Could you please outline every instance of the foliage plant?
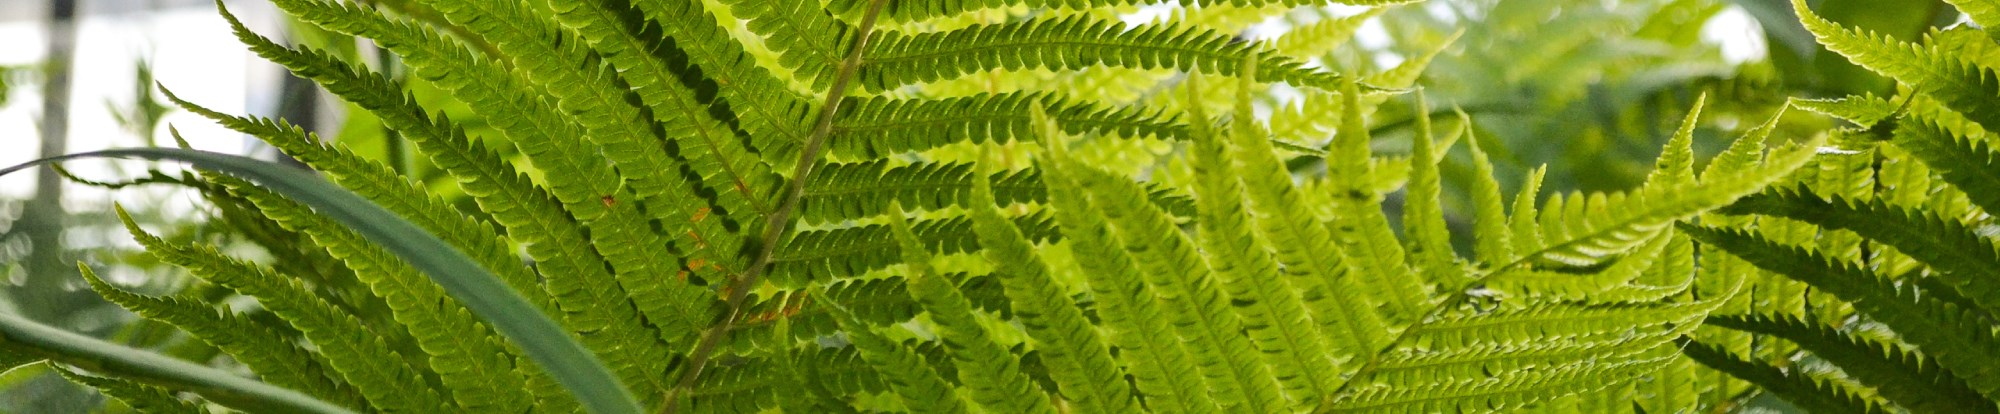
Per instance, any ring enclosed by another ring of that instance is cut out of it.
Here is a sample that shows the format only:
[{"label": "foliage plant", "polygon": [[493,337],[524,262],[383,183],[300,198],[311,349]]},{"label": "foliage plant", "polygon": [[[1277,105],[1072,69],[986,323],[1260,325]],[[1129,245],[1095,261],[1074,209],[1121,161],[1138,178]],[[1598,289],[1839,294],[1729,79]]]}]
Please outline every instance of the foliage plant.
[{"label": "foliage plant", "polygon": [[[175,104],[269,143],[370,204],[295,189],[313,187],[186,151],[130,152],[196,159],[198,171],[155,178],[197,188],[273,261],[250,261],[206,243],[156,235],[127,221],[138,243],[206,283],[174,297],[135,294],[85,272],[90,287],[145,318],[175,325],[210,348],[174,355],[252,374],[283,392],[156,369],[188,363],[53,339],[1,319],[0,349],[10,365],[49,360],[71,377],[145,411],[204,412],[206,403],[253,411],[280,403],[368,412],[613,412],[900,411],[923,412],[1362,412],[1629,409],[1672,411],[1696,379],[1676,342],[1746,290],[1747,280],[1697,265],[1693,242],[1672,225],[1758,192],[1812,160],[1821,142],[1773,139],[1770,125],[1750,131],[1697,173],[1691,144],[1700,103],[1684,120],[1641,187],[1625,192],[1541,196],[1537,174],[1508,203],[1467,116],[1437,140],[1429,116],[1418,117],[1409,156],[1373,156],[1367,118],[1382,101],[1408,98],[1424,61],[1367,76],[1307,65],[1285,51],[1340,37],[1310,30],[1273,43],[1251,43],[1174,19],[1131,26],[1114,20],[1129,2],[903,0],[570,2],[422,1],[371,6],[322,0],[274,0],[285,13],[328,31],[371,39],[473,112],[494,135],[476,137],[387,77],[320,51],[277,44],[223,13],[249,49],[380,118],[476,203],[456,206],[393,169],[282,121],[223,114],[167,94]],[[948,83],[997,71],[1103,71],[1169,72],[1174,105],[1144,106],[1080,92],[1000,85],[970,93]],[[1441,212],[1439,159],[1462,139],[1475,162],[1472,250],[1455,252]],[[1300,120],[1259,120],[1256,94],[1278,83],[1302,91],[1310,123],[1330,127],[1328,145],[1296,145]],[[1139,179],[1117,158],[1120,142],[1162,143],[1185,150]],[[1325,174],[1295,179],[1282,157],[1303,152],[1325,158]],[[992,7],[1034,11],[1002,22],[962,18]],[[1251,14],[1317,2],[1233,0]],[[551,363],[570,340],[592,358]],[[1381,203],[1393,191],[1406,200],[1396,223]],[[550,320],[566,333],[543,335],[518,327]],[[617,385],[591,387],[595,367]],[[1385,8],[1400,1],[1346,1]]]},{"label": "foliage plant", "polygon": [[[1709,325],[1750,334],[1699,341],[1685,349],[1688,357],[1757,385],[1802,408],[1817,412],[1992,413],[2000,404],[2000,342],[1995,339],[2000,292],[2000,256],[1991,233],[1993,211],[2000,211],[2000,162],[1989,131],[2000,126],[1997,45],[1993,33],[1965,26],[1933,32],[1914,42],[1842,26],[1819,16],[1803,2],[1793,2],[1806,28],[1829,49],[1904,86],[1902,96],[1891,100],[1868,95],[1800,102],[1802,106],[1864,126],[1835,132],[1837,151],[1814,162],[1791,184],[1738,201],[1707,225],[1686,227],[1689,234],[1777,277],[1754,288],[1770,298],[1708,319]],[[1953,4],[1981,26],[2000,24],[2000,3],[1986,0],[1952,0]]]}]

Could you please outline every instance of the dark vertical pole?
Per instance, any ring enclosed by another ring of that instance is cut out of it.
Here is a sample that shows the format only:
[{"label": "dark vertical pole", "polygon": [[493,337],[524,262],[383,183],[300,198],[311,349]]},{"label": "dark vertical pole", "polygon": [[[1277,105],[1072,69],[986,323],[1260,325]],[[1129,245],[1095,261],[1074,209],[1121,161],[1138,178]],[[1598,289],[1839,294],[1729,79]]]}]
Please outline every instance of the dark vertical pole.
[{"label": "dark vertical pole", "polygon": [[[29,273],[24,284],[13,291],[13,299],[25,316],[48,323],[64,325],[62,310],[74,308],[63,303],[75,297],[60,287],[75,280],[74,264],[65,254],[61,239],[68,217],[61,204],[63,179],[51,172],[43,171],[36,174],[35,195],[24,207],[18,228],[27,238],[32,249],[25,268]],[[49,157],[66,153],[68,112],[71,84],[71,69],[74,52],[77,0],[52,0],[50,4],[48,47],[46,56],[40,131],[40,157]]]}]

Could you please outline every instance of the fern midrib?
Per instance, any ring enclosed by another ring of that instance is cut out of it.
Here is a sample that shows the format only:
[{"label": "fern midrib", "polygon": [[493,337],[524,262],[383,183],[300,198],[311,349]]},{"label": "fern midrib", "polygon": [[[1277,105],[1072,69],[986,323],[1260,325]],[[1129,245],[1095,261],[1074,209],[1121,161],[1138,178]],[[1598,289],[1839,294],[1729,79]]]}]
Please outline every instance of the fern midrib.
[{"label": "fern midrib", "polygon": [[830,133],[835,115],[845,95],[845,89],[861,63],[863,52],[872,37],[873,24],[881,9],[889,0],[874,0],[858,30],[855,43],[835,74],[833,85],[828,92],[813,133],[805,143],[781,204],[767,216],[762,235],[757,241],[760,250],[744,272],[729,283],[727,310],[722,322],[704,332],[700,341],[690,356],[677,385],[668,391],[664,412],[671,414],[679,408],[679,396],[694,384],[721,340],[741,317],[749,291],[761,278],[771,263],[781,237],[789,228],[790,214],[797,208],[813,167],[817,163],[823,142]]}]

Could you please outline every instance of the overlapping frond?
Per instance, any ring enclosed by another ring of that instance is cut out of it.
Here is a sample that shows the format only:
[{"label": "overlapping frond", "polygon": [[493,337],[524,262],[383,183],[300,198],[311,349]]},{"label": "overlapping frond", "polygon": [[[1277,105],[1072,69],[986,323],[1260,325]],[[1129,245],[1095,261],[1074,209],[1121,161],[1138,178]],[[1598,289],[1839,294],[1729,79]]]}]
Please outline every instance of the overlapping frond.
[{"label": "overlapping frond", "polygon": [[106,283],[87,267],[80,267],[81,274],[92,289],[110,301],[143,317],[168,323],[217,348],[248,367],[263,380],[350,407],[358,407],[364,404],[359,394],[336,373],[328,370],[325,358],[295,345],[278,332],[239,316],[182,298],[149,296],[125,291]]},{"label": "overlapping frond", "polygon": [[[810,225],[876,217],[884,214],[888,201],[893,200],[911,208],[938,210],[951,206],[976,207],[986,205],[1007,205],[1025,203],[1046,203],[1047,191],[1041,184],[1039,171],[1032,168],[1006,173],[997,173],[984,179],[990,181],[995,198],[993,203],[982,204],[969,199],[974,183],[982,179],[973,173],[973,165],[963,163],[919,163],[897,166],[887,160],[856,163],[830,164],[817,169],[805,191],[799,218]],[[1149,184],[1148,199],[1155,205],[1178,217],[1194,216],[1194,202],[1173,189]]]},{"label": "overlapping frond", "polygon": [[1798,220],[1827,228],[1850,230],[1870,239],[1892,246],[1929,266],[1933,271],[1928,277],[1936,278],[1951,286],[1962,296],[1972,299],[1988,312],[2000,311],[2000,253],[1993,241],[1956,220],[1939,217],[1928,211],[1892,206],[1880,201],[1853,201],[1837,196],[1827,199],[1808,190],[1793,188],[1781,188],[1765,194],[1749,197],[1721,211],[1725,213],[1770,215]]},{"label": "overlapping frond", "polygon": [[878,157],[929,149],[957,142],[1015,142],[1035,139],[1029,113],[1034,108],[1040,108],[1059,121],[1067,133],[1099,132],[1133,139],[1148,138],[1180,140],[1186,133],[1174,117],[1135,108],[1114,108],[1083,102],[1069,102],[1048,94],[1015,92],[940,99],[857,98],[845,105],[841,114],[835,121],[829,153],[837,156]]},{"label": "overlapping frond", "polygon": [[1790,372],[1759,362],[1746,360],[1725,350],[1699,343],[1690,343],[1684,349],[1685,355],[1710,367],[1749,381],[1774,393],[1796,406],[1813,412],[1888,413],[1876,399],[1861,395],[1843,385],[1802,373]]},{"label": "overlapping frond", "polygon": [[959,383],[970,390],[971,399],[987,410],[1017,413],[1055,413],[1048,397],[1035,387],[1021,371],[1019,361],[993,340],[972,311],[972,307],[954,283],[933,272],[930,263],[932,257],[912,232],[898,205],[891,202],[890,228],[900,247],[908,275],[909,292],[931,316],[938,329],[937,333],[957,367]]},{"label": "overlapping frond", "polygon": [[[868,90],[883,90],[906,84],[934,81],[992,69],[1041,69],[1074,70],[1100,65],[1146,69],[1174,69],[1252,78],[1265,82],[1282,82],[1329,91],[1339,91],[1339,75],[1304,68],[1301,64],[1274,57],[1235,41],[1231,35],[1172,25],[1125,26],[1118,21],[1080,16],[988,25],[946,32],[915,34],[886,34],[865,53],[870,59],[859,80]],[[1266,60],[1247,76],[1238,73],[1236,63],[1250,56]]]},{"label": "overlapping frond", "polygon": [[[1033,8],[1077,9],[1106,6],[1123,6],[1148,3],[1135,0],[920,0],[894,3],[882,11],[883,18],[902,21],[917,20],[957,15],[979,10],[1023,6]],[[1361,6],[1381,6],[1410,3],[1420,0],[1209,0],[1205,1],[1181,1],[1182,5],[1214,5],[1259,6],[1271,5],[1289,7],[1308,5],[1341,4]],[[828,9],[844,15],[858,10],[865,0],[833,0],[828,3]]]},{"label": "overlapping frond", "polygon": [[993,264],[1014,312],[1020,319],[1027,333],[1038,346],[1042,361],[1064,396],[1076,404],[1082,412],[1124,412],[1138,409],[1132,387],[1122,378],[1103,339],[1062,285],[1052,278],[1046,264],[1034,253],[1035,247],[1022,231],[986,205],[996,205],[992,181],[975,177],[971,197],[971,216],[985,256]]},{"label": "overlapping frond", "polygon": [[316,345],[331,367],[359,392],[372,406],[419,410],[455,406],[423,382],[423,376],[431,367],[410,365],[394,351],[390,350],[380,336],[360,323],[354,316],[343,313],[315,296],[296,280],[273,273],[268,269],[225,256],[209,246],[174,243],[149,234],[127,218],[124,224],[138,242],[163,261],[181,266],[197,277],[209,282],[257,299],[262,306],[290,324]]},{"label": "overlapping frond", "polygon": [[1856,64],[1907,84],[1918,86],[1918,91],[1933,97],[1990,130],[2000,130],[2000,87],[2000,73],[1931,46],[1906,43],[1888,36],[1842,26],[1817,15],[1801,0],[1793,0],[1793,6],[1804,25],[1828,49],[1847,57]]},{"label": "overlapping frond", "polygon": [[82,374],[53,364],[51,368],[64,378],[77,383],[97,389],[109,396],[118,400],[134,410],[147,413],[180,414],[205,414],[210,412],[196,403],[177,398],[164,388],[115,378],[101,377]]},{"label": "overlapping frond", "polygon": [[1840,331],[1830,326],[1806,321],[1790,315],[1710,316],[1709,325],[1785,338],[1838,366],[1856,381],[1876,389],[1881,396],[1899,406],[1918,412],[1957,413],[1996,412],[1996,407],[1970,388],[1962,381],[1945,371],[1938,361],[1893,343],[1887,343]]},{"label": "overlapping frond", "polygon": [[1989,321],[1983,316],[1943,301],[1929,300],[1914,286],[1897,284],[1883,276],[1848,263],[1835,261],[1815,252],[1761,238],[1739,230],[1687,227],[1689,233],[1706,244],[1715,245],[1764,269],[1782,274],[1831,293],[1892,328],[1902,339],[1920,347],[1924,353],[1944,363],[1944,367],[1990,400],[2000,393],[2000,355]]},{"label": "overlapping frond", "polygon": [[[1647,237],[1679,220],[1722,206],[1754,193],[1779,180],[1811,159],[1825,137],[1773,149],[1760,161],[1722,177],[1703,177],[1698,188],[1667,183],[1650,184],[1630,193],[1586,195],[1579,194],[1551,199],[1542,211],[1542,235],[1548,245],[1539,250],[1523,253],[1519,262],[1545,261],[1567,266],[1588,266],[1597,264],[1604,258],[1642,243]],[[1739,157],[1755,160],[1761,147],[1734,146],[1717,159]],[[1751,151],[1751,154],[1732,154],[1738,150]]]}]

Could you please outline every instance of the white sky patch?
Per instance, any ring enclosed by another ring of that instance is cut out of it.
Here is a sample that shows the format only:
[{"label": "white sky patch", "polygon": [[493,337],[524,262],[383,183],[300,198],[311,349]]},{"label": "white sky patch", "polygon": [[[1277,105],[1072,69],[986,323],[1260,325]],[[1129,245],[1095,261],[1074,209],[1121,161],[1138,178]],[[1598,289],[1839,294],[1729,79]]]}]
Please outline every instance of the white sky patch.
[{"label": "white sky patch", "polygon": [[[245,114],[250,56],[230,33],[229,26],[210,8],[187,8],[152,12],[86,16],[78,27],[68,107],[68,153],[146,145],[147,141],[116,121],[112,108],[129,108],[135,100],[137,67],[141,59],[148,59],[156,79],[185,99],[225,113]],[[38,156],[42,98],[38,76],[16,77],[5,105],[0,105],[0,165],[15,165]],[[196,197],[191,192],[159,186],[110,192],[68,183],[63,202],[68,210],[104,208],[107,198],[130,206],[143,203],[171,217],[193,213]],[[194,114],[170,111],[156,132],[160,145],[173,145],[165,127],[176,126],[196,149],[235,154],[244,153],[245,137]],[[47,39],[42,21],[0,23],[0,54],[0,66],[34,65],[45,59]],[[64,163],[70,170],[84,177],[101,180],[120,180],[140,176],[149,166],[175,172],[179,167],[136,161],[83,160]],[[0,198],[19,199],[32,195],[37,170],[0,177]]]},{"label": "white sky patch", "polygon": [[1723,57],[1728,63],[1735,64],[1763,59],[1767,56],[1768,50],[1762,30],[1753,17],[1739,6],[1730,5],[1709,20],[1701,30],[1701,39],[1720,46]]}]

